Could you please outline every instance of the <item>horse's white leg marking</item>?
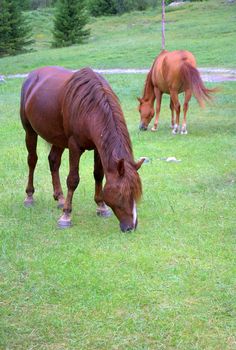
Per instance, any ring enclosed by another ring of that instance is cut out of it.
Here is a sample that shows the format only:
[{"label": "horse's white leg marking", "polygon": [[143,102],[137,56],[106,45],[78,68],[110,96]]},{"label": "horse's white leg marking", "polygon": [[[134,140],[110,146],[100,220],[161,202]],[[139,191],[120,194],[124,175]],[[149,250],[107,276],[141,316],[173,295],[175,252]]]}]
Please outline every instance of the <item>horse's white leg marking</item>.
[{"label": "horse's white leg marking", "polygon": [[188,133],[187,130],[186,125],[184,125],[183,127],[182,125],[181,133],[182,135],[186,135]]},{"label": "horse's white leg marking", "polygon": [[137,213],[136,204],[134,200],[133,209],[133,225],[135,226],[137,218]]},{"label": "horse's white leg marking", "polygon": [[177,124],[175,124],[173,130],[172,129],[172,134],[177,134],[179,131],[179,125]]}]

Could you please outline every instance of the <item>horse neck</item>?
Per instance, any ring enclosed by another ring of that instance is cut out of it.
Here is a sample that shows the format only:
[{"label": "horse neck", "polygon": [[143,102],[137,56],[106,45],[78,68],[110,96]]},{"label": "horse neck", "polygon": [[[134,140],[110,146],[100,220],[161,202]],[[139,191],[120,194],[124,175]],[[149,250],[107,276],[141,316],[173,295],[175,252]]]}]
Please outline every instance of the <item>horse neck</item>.
[{"label": "horse neck", "polygon": [[[130,163],[134,163],[133,154],[131,144],[129,137],[128,131],[124,130],[124,125],[118,126],[114,118],[108,121],[109,125],[101,123],[96,123],[96,135],[94,138],[94,142],[97,149],[98,150],[106,177],[111,172],[116,171],[118,162],[121,158]],[[107,123],[107,119],[103,121]],[[107,130],[109,126],[109,131]]]},{"label": "horse neck", "polygon": [[153,106],[155,98],[154,87],[152,81],[152,73],[153,67],[152,67],[147,76],[144,89],[143,97],[144,101],[147,101],[150,102]]}]

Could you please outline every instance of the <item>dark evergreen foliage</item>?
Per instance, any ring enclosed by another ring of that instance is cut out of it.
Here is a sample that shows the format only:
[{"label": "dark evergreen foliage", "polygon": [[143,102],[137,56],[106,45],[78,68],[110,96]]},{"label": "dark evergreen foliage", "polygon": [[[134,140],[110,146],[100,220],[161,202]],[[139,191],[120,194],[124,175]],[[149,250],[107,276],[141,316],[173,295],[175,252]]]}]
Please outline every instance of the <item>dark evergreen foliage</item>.
[{"label": "dark evergreen foliage", "polygon": [[144,10],[149,6],[153,6],[156,4],[157,0],[88,0],[88,6],[90,13],[94,16],[98,16],[116,14],[120,14],[134,10]]},{"label": "dark evergreen foliage", "polygon": [[25,11],[28,10],[35,10],[39,8],[53,7],[55,4],[57,0],[18,0],[18,3],[20,7],[20,9]]},{"label": "dark evergreen foliage", "polygon": [[5,0],[0,0],[0,57],[7,53],[9,49],[9,34],[10,30],[9,19],[10,15],[9,14],[7,1]]},{"label": "dark evergreen foliage", "polygon": [[92,16],[97,16],[108,15],[117,14],[116,0],[89,0],[88,4],[89,10]]},{"label": "dark evergreen foliage", "polygon": [[90,32],[89,30],[84,28],[88,21],[88,15],[85,8],[85,4],[84,0],[59,0],[56,12],[54,23],[54,29],[53,34],[54,38],[53,47],[60,47],[69,46],[75,44],[81,43],[89,36]]},{"label": "dark evergreen foliage", "polygon": [[26,51],[26,46],[30,45],[34,41],[30,38],[31,32],[30,28],[25,19],[18,5],[18,0],[0,0],[0,56],[17,54]]}]

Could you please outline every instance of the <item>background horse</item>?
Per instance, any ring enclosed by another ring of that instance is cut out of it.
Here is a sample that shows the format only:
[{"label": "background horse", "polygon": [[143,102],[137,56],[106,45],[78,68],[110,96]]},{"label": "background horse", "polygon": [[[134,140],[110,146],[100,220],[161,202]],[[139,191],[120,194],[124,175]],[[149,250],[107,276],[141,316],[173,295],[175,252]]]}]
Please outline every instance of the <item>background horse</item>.
[{"label": "background horse", "polygon": [[156,117],[152,131],[157,130],[161,104],[162,94],[166,93],[170,95],[170,107],[172,116],[171,125],[174,134],[179,133],[180,103],[178,98],[178,94],[184,92],[185,94],[183,109],[184,114],[182,123],[181,134],[187,134],[186,121],[186,117],[188,109],[188,105],[193,93],[200,105],[200,106],[204,107],[204,101],[208,101],[211,100],[211,94],[217,90],[215,89],[209,89],[205,87],[198,71],[196,68],[196,60],[191,52],[181,50],[170,52],[163,50],[155,60],[147,76],[144,89],[143,98],[138,98],[139,102],[139,110],[141,118],[140,129],[145,131],[154,115],[154,102],[156,98]]},{"label": "background horse", "polygon": [[[46,67],[32,72],[23,84],[21,98],[21,120],[26,133],[26,145],[28,152],[28,161],[29,171],[28,184],[26,190],[27,196],[25,200],[25,206],[33,205],[33,196],[34,192],[33,179],[37,158],[36,148],[38,134],[52,145],[49,157],[49,162],[54,192],[54,199],[58,201],[59,208],[63,206],[63,214],[58,221],[59,227],[69,227],[71,223],[72,200],[73,194],[79,183],[79,173],[78,169],[80,158],[85,150],[94,150],[95,201],[98,206],[97,213],[103,216],[109,215],[105,203],[112,208],[120,223],[121,231],[136,229],[137,222],[136,202],[140,199],[142,191],[140,178],[137,172],[143,161],[136,163],[134,161],[131,143],[124,117],[118,100],[108,83],[100,76],[87,67],[76,72],[54,67]],[[65,201],[60,183],[59,170],[62,154],[65,148],[69,148],[69,174],[67,178],[67,185],[68,191]],[[103,190],[102,183],[105,172],[106,182]]]}]

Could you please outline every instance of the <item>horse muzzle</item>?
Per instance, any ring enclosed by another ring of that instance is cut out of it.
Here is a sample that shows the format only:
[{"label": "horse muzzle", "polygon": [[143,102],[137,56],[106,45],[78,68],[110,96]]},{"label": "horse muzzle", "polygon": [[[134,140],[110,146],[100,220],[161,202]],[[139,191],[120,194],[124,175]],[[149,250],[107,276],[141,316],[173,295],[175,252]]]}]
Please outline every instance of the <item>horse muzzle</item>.
[{"label": "horse muzzle", "polygon": [[131,232],[135,230],[136,230],[138,222],[138,220],[136,220],[135,225],[131,224],[122,223],[122,221],[120,224],[120,228],[122,232]]},{"label": "horse muzzle", "polygon": [[147,129],[147,126],[142,123],[140,123],[139,128],[139,130],[144,131],[148,130]]}]

